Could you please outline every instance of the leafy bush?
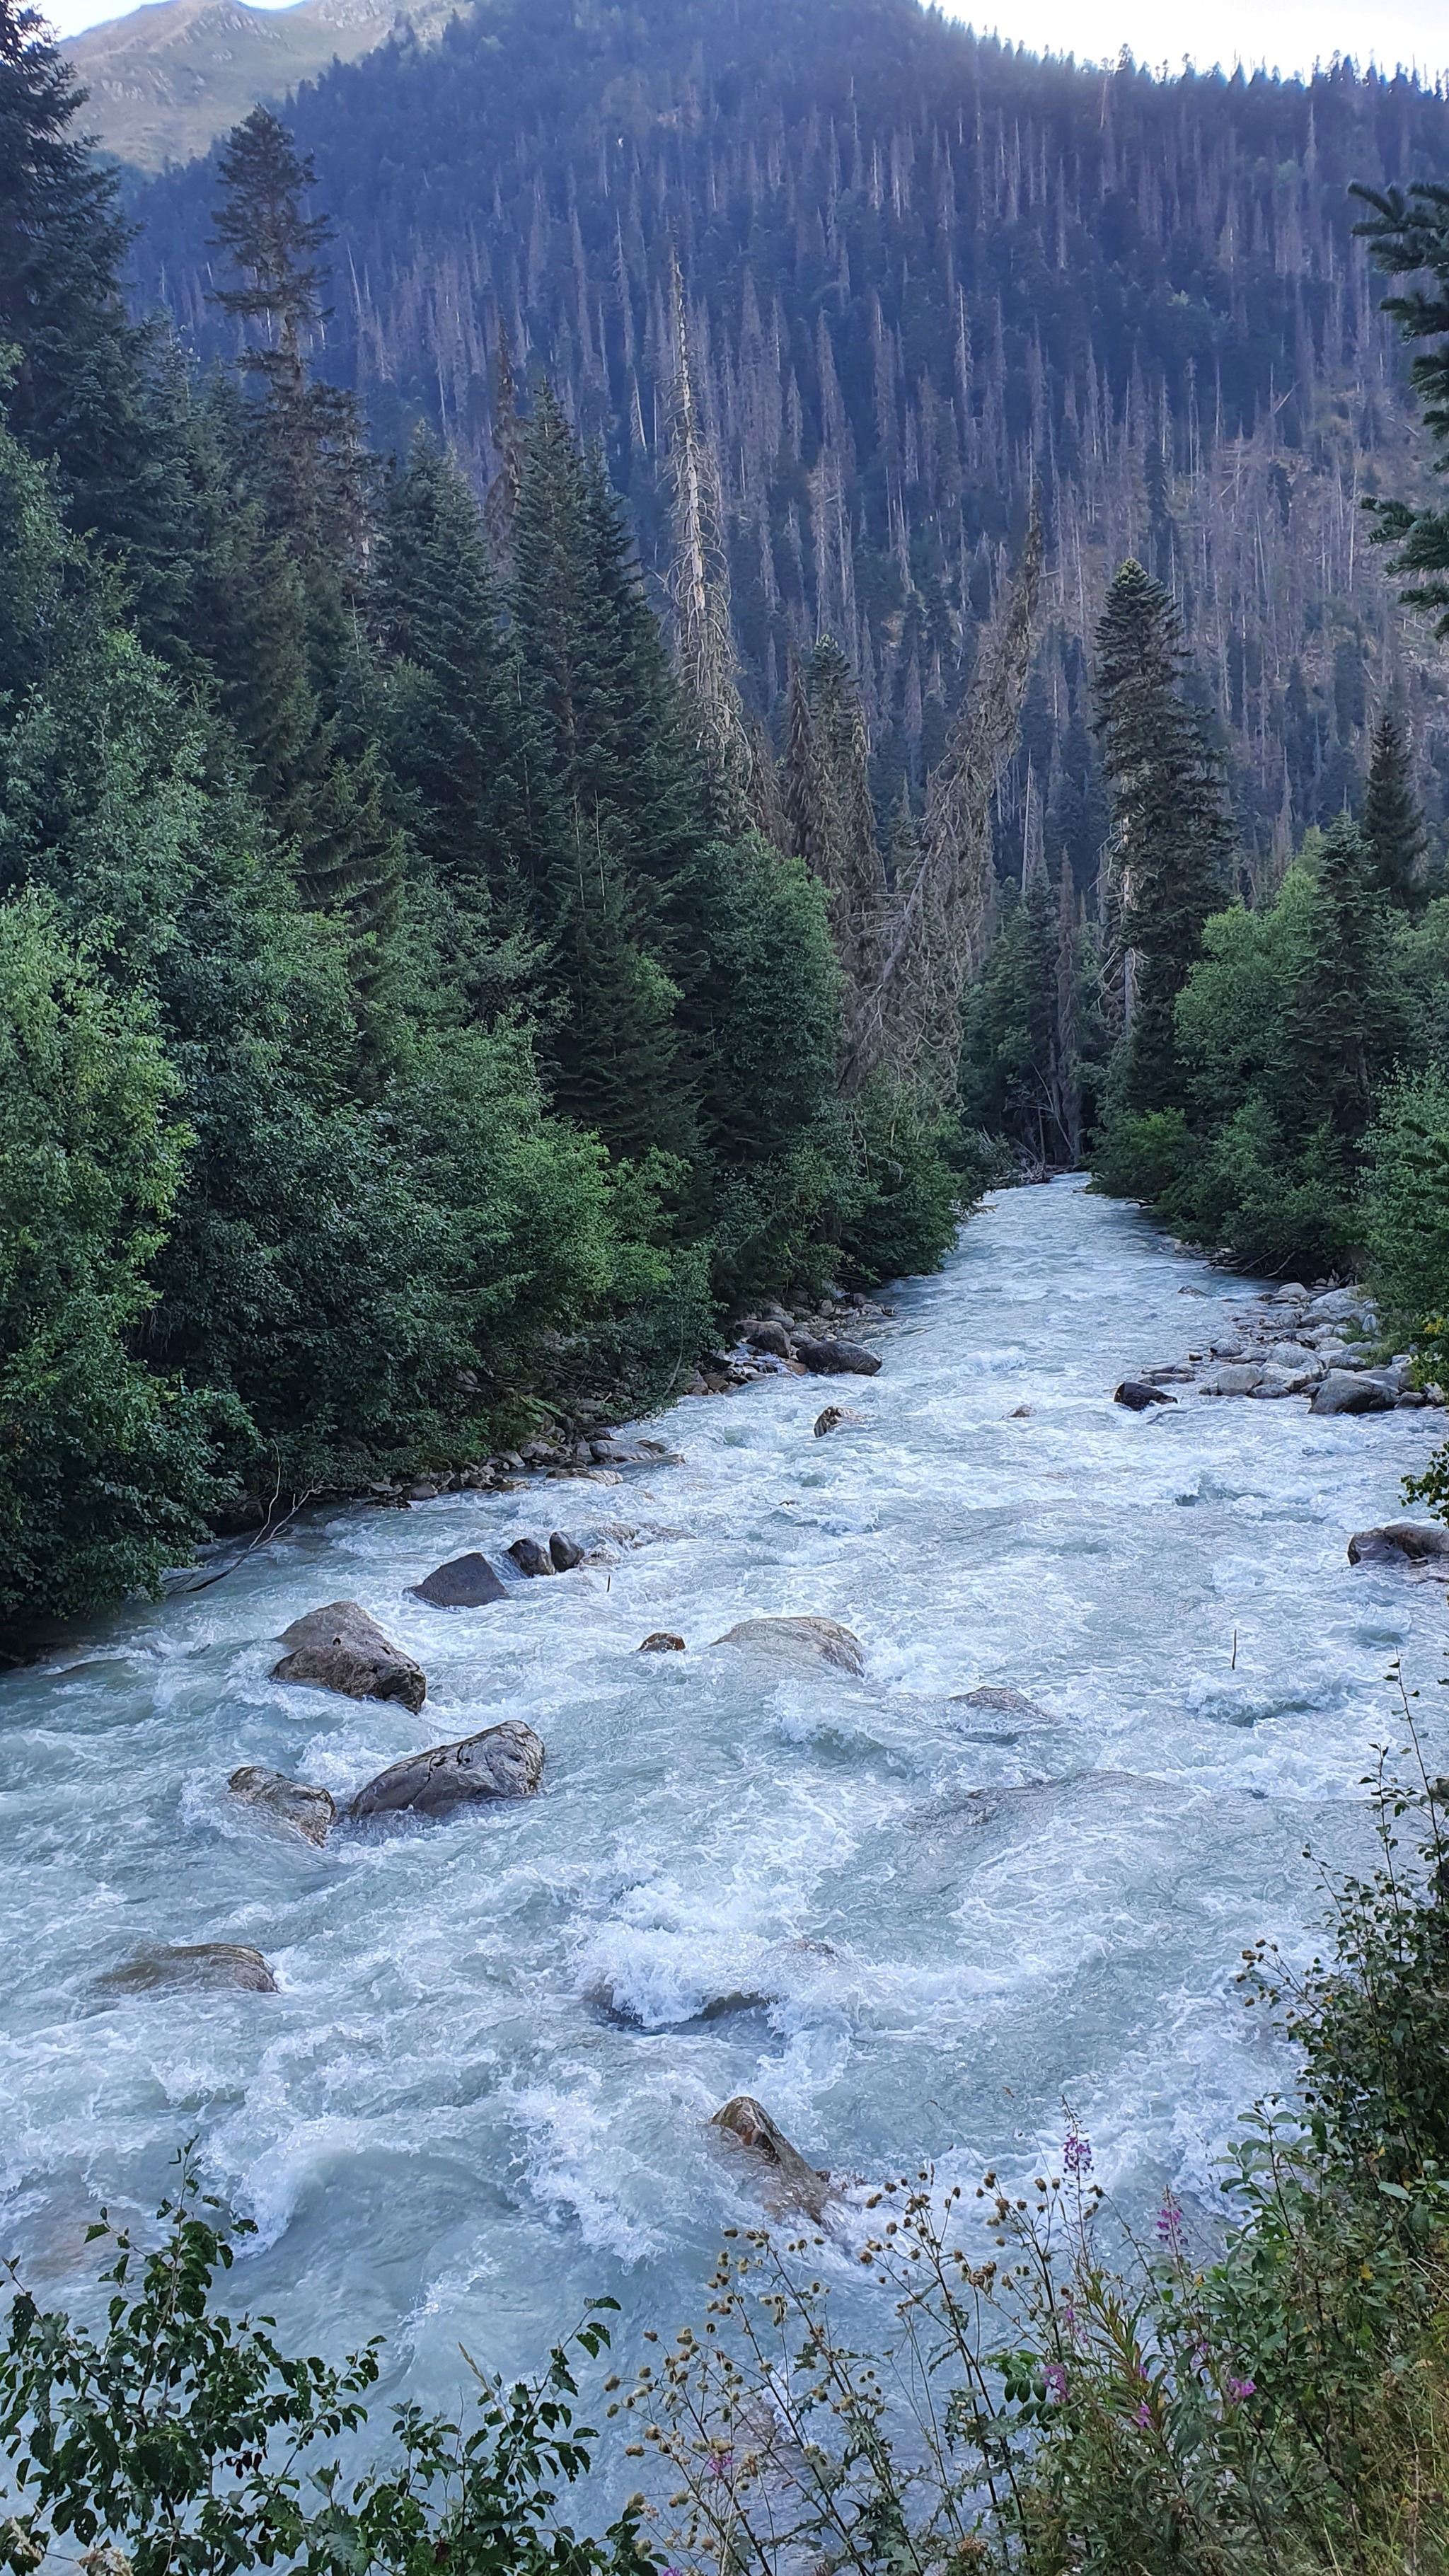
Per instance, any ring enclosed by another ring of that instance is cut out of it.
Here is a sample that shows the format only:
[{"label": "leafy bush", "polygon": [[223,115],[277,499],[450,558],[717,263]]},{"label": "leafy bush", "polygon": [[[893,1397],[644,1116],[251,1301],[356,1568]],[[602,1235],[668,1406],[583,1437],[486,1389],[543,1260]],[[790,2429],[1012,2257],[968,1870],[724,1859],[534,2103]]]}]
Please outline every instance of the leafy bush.
[{"label": "leafy bush", "polygon": [[555,2347],[542,2380],[506,2388],[477,2372],[477,2411],[470,2425],[396,2408],[392,2454],[349,2478],[336,2447],[366,2424],[365,2394],[378,2380],[378,2340],[336,2365],[282,2352],[265,2317],[232,2319],[214,2303],[216,2279],[232,2267],[234,2236],[184,2158],[178,2192],[162,2209],[163,2241],[147,2255],[101,2222],[88,2235],[112,2243],[104,2327],[96,2334],[17,2289],[0,2364],[0,2450],[9,2464],[12,2512],[0,2525],[0,2561],[21,2576],[78,2547],[89,2576],[221,2576],[259,2565],[295,2568],[311,2576],[432,2576],[444,2565],[459,2576],[637,2576],[643,2553],[632,2505],[597,2539],[579,2536],[554,2513],[559,2493],[588,2474],[593,2431],[575,2420],[574,2353],[594,2361],[609,2342],[598,2301],[567,2347]]}]

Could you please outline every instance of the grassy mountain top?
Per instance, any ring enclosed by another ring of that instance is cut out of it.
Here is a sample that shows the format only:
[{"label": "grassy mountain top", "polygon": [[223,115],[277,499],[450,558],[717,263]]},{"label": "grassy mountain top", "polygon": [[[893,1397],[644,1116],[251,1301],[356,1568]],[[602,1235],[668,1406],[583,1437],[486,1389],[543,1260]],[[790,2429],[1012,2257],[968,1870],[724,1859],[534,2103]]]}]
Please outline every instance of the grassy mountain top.
[{"label": "grassy mountain top", "polygon": [[275,10],[249,6],[247,0],[155,0],[83,33],[67,50],[89,94],[85,120],[106,150],[142,170],[155,170],[205,151],[211,140],[243,117],[258,99],[277,99],[336,60],[352,62],[376,48],[402,20],[425,38],[436,34],[453,11],[449,0],[298,0],[298,5]]}]

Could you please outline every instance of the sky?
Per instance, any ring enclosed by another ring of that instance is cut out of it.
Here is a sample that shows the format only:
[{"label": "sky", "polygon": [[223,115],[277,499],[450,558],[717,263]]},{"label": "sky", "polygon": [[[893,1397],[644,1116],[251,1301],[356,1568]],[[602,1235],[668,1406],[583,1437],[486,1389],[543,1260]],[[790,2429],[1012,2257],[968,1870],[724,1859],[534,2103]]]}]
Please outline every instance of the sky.
[{"label": "sky", "polygon": [[[1185,57],[1201,68],[1238,62],[1293,73],[1341,52],[1390,70],[1401,63],[1436,78],[1449,72],[1449,11],[1444,0],[1174,0],[1068,0],[946,0],[950,13],[1032,48],[1111,62],[1125,44],[1139,62],[1179,70]],[[115,0],[56,0],[47,13],[59,32],[66,35],[118,14]]]}]

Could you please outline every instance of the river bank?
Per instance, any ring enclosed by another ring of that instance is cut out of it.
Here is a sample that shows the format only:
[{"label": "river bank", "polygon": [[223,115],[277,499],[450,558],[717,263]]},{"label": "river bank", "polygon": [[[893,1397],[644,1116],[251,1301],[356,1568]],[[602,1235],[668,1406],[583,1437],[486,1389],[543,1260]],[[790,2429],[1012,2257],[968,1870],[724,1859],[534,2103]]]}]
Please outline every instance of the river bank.
[{"label": "river bank", "polygon": [[[1348,1564],[1348,1535],[1387,1518],[1443,1428],[1437,1413],[1315,1419],[1304,1402],[1187,1401],[1138,1416],[1111,1401],[1120,1379],[1229,1335],[1253,1290],[1171,1247],[1136,1213],[1065,1181],[988,1201],[943,1274],[896,1290],[880,1375],[845,1389],[859,1422],[815,1440],[822,1382],[784,1374],[673,1407],[661,1430],[682,1463],[627,1470],[619,1486],[534,1485],[298,1523],[214,1588],[111,1620],[78,1649],[4,1680],[5,1948],[14,1966],[0,2054],[7,2239],[54,2296],[80,2271],[86,2219],[152,2209],[179,2139],[196,2133],[209,2175],[261,2229],[240,2280],[295,2344],[389,2335],[389,2383],[438,2399],[455,2391],[459,2340],[504,2369],[529,2363],[586,2296],[612,2291],[639,2323],[689,2316],[720,2226],[755,2214],[739,2169],[705,2124],[729,2094],[756,2093],[814,2162],[868,2175],[928,2156],[966,2175],[1059,2135],[1064,2094],[1092,2131],[1099,2176],[1133,2199],[1208,2191],[1215,2146],[1276,2065],[1231,1985],[1237,1951],[1259,1932],[1300,1947],[1320,1905],[1306,1840],[1331,1862],[1362,1849],[1361,1779],[1374,1741],[1397,1740],[1382,1675],[1400,1653],[1434,1724],[1444,1590],[1400,1566]],[[523,1717],[548,1748],[541,1797],[315,1852],[235,1807],[225,1781],[240,1763],[268,1764],[347,1796],[387,1761],[508,1716]],[[279,1631],[307,1608],[358,1598],[428,1673],[424,1712],[288,1689],[270,1679]],[[408,1589],[441,1560],[563,1524],[603,1557],[474,1614],[433,1611]],[[146,1942],[251,1943],[276,1969],[277,1995],[107,1996],[96,1979]],[[711,1644],[742,1618],[818,1613],[862,1638],[865,1674],[775,1669]],[[682,1634],[684,1654],[638,1655],[652,1631]],[[980,1691],[1019,1694],[1027,1709],[969,1702]]]}]

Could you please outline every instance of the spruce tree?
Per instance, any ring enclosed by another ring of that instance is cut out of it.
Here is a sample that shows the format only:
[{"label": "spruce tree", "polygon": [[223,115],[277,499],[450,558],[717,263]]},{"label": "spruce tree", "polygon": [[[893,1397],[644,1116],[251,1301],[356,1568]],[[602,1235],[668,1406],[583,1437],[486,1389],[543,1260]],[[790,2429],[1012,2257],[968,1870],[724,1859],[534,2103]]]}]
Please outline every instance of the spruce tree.
[{"label": "spruce tree", "polygon": [[499,926],[508,927],[516,894],[514,853],[523,827],[513,716],[517,688],[501,626],[501,603],[478,507],[455,467],[427,435],[419,431],[403,468],[394,464],[385,493],[372,615],[394,664],[382,711],[388,763],[405,794],[412,838],[447,890],[476,953],[470,973],[481,972],[484,941],[500,905]]},{"label": "spruce tree", "polygon": [[520,757],[524,846],[532,926],[547,947],[549,988],[560,1012],[552,1043],[557,1104],[599,1131],[613,1154],[634,1160],[652,1144],[682,1158],[692,1153],[695,1134],[692,1088],[674,1010],[683,988],[698,989],[707,962],[688,900],[702,845],[693,798],[697,784],[662,643],[631,568],[619,511],[598,467],[585,461],[559,408],[544,386],[528,430],[514,528],[510,603],[521,687]]},{"label": "spruce tree", "polygon": [[1287,1052],[1291,1084],[1289,1116],[1300,1137],[1322,1129],[1347,1146],[1356,1143],[1371,1117],[1375,1088],[1390,1069],[1407,1036],[1402,994],[1393,979],[1384,906],[1373,853],[1361,830],[1348,815],[1340,815],[1323,836],[1309,917],[1306,952],[1296,974],[1288,1011]]},{"label": "spruce tree", "polygon": [[1111,583],[1096,638],[1098,722],[1110,799],[1113,863],[1120,884],[1127,997],[1120,1098],[1130,1112],[1169,1107],[1178,1093],[1172,1021],[1175,1001],[1199,950],[1203,923],[1225,898],[1230,844],[1219,764],[1200,714],[1185,695],[1186,664],[1178,612],[1169,594],[1130,559]]},{"label": "spruce tree", "polygon": [[1413,913],[1422,909],[1425,899],[1425,861],[1428,843],[1423,815],[1414,791],[1410,747],[1394,716],[1385,709],[1374,728],[1363,812],[1363,826],[1379,888],[1397,908]]},{"label": "spruce tree", "polygon": [[11,428],[34,456],[55,458],[72,500],[73,524],[134,545],[147,536],[157,467],[146,447],[141,404],[142,334],[127,323],[118,278],[133,233],[120,212],[118,174],[93,157],[75,122],[84,100],[38,10],[0,0],[0,344],[18,352],[13,378],[1,396]]}]

